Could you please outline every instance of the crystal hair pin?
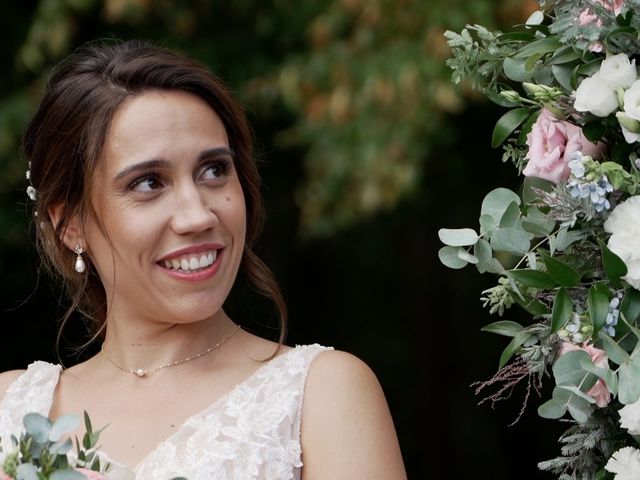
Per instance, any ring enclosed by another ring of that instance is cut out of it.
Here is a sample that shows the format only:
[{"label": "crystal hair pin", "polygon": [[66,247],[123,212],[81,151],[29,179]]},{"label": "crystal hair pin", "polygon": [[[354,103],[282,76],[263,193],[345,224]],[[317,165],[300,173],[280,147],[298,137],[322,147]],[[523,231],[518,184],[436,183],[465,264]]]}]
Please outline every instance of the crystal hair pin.
[{"label": "crystal hair pin", "polygon": [[29,184],[27,187],[26,192],[28,196],[31,200],[35,202],[37,199],[37,191],[31,182],[31,162],[29,162],[28,165],[28,169],[26,172],[26,179],[28,180]]}]

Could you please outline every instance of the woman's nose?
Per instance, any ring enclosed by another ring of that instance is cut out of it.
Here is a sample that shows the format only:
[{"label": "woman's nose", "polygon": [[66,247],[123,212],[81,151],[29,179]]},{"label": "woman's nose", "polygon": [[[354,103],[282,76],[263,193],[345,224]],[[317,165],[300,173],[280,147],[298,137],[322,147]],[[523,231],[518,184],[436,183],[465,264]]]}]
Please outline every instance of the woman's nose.
[{"label": "woman's nose", "polygon": [[207,199],[205,192],[198,188],[194,183],[190,185],[182,186],[176,193],[176,200],[172,218],[171,227],[174,232],[181,235],[187,234],[198,233],[209,229],[213,227],[217,224],[218,219]]}]

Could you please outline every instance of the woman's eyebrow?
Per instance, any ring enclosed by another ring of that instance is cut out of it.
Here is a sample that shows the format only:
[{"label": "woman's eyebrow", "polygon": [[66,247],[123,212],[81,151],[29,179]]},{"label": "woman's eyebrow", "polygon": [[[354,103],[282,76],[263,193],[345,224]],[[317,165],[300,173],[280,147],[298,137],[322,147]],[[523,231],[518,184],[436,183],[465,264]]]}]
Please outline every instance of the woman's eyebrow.
[{"label": "woman's eyebrow", "polygon": [[[156,158],[144,161],[128,166],[115,175],[114,180],[115,182],[135,172],[144,171],[155,168],[169,168],[173,167],[173,163],[168,160]],[[214,147],[216,148],[207,149],[201,152],[198,156],[198,162],[207,158],[226,155],[235,158],[234,154],[232,150],[226,147]]]},{"label": "woman's eyebrow", "polygon": [[226,147],[218,147],[214,148],[208,149],[201,152],[198,157],[198,162],[206,158],[226,155],[235,158],[234,152],[230,149]]},{"label": "woman's eyebrow", "polygon": [[162,159],[151,159],[149,160],[140,162],[129,166],[120,171],[114,178],[114,181],[117,181],[125,177],[134,172],[148,170],[154,168],[169,168],[173,166],[172,162]]}]

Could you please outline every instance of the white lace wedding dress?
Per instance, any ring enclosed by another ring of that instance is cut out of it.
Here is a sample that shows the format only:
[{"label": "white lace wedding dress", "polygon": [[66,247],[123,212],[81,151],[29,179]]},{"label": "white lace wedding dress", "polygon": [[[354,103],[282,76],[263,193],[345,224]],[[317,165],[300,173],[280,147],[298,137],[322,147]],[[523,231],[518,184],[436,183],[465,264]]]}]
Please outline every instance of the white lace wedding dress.
[{"label": "white lace wedding dress", "polygon": [[[266,363],[253,374],[211,405],[187,419],[174,434],[162,442],[134,468],[135,478],[139,480],[167,480],[174,477],[185,477],[189,480],[299,480],[301,468],[300,423],[305,381],[310,364],[316,355],[328,348],[315,345],[296,347]],[[27,413],[36,412],[48,416],[61,367],[44,362],[34,362],[10,387],[0,403],[0,432],[3,452],[10,451],[9,434],[19,435],[24,429],[22,419]],[[122,477],[116,473],[124,467],[101,453],[115,467],[110,478]]]}]

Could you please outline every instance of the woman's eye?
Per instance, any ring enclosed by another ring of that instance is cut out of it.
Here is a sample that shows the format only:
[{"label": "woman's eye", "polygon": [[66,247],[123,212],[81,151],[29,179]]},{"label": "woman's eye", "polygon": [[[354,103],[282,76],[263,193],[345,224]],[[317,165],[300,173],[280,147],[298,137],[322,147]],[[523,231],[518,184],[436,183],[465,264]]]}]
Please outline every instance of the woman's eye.
[{"label": "woman's eye", "polygon": [[154,175],[146,175],[148,176],[141,177],[133,181],[129,186],[129,190],[137,192],[144,193],[152,192],[156,190],[162,186],[160,180]]},{"label": "woman's eye", "polygon": [[217,160],[203,165],[201,176],[204,180],[218,180],[228,175],[229,169],[229,160]]}]

